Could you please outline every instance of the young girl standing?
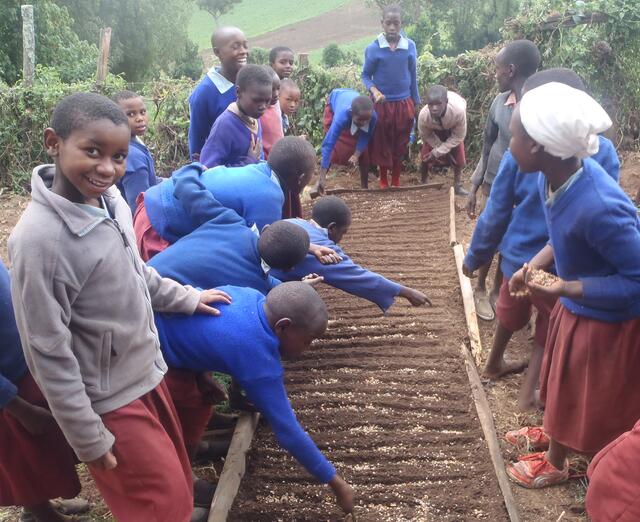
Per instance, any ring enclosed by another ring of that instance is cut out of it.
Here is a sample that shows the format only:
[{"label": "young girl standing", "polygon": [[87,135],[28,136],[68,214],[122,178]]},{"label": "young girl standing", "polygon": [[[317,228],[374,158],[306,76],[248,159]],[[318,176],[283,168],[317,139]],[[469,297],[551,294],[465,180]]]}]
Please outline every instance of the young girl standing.
[{"label": "young girl standing", "polygon": [[[524,456],[507,470],[511,478],[523,487],[538,488],[566,481],[569,475],[566,457],[571,450],[593,455],[622,433],[632,428],[640,415],[640,389],[637,385],[640,362],[640,224],[635,207],[616,182],[590,157],[598,151],[598,134],[611,127],[611,121],[601,106],[585,93],[565,85],[553,82],[527,92],[514,112],[511,124],[512,137],[510,149],[522,172],[543,171],[538,181],[551,242],[511,278],[510,288],[513,293],[527,289],[531,294],[560,298],[551,316],[541,374],[541,399],[546,402],[544,421],[545,441],[540,438],[538,446],[545,446],[548,436],[548,451]],[[546,286],[531,281],[532,269],[547,269],[554,261],[559,279]]]},{"label": "young girl standing", "polygon": [[396,187],[400,185],[400,176],[402,169],[402,160],[407,151],[416,110],[420,103],[417,84],[417,53],[415,43],[401,33],[401,9],[396,4],[384,8],[382,15],[382,22],[383,33],[365,49],[365,59],[361,77],[375,104],[374,110],[378,116],[378,121],[370,149],[370,161],[380,168],[380,188],[388,188],[388,170],[392,172],[391,184]]}]

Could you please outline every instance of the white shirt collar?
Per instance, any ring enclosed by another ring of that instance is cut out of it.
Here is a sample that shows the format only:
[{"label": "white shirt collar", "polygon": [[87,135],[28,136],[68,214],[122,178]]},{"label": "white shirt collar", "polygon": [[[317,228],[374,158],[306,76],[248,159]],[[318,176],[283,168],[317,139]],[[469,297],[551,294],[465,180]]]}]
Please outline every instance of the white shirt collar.
[{"label": "white shirt collar", "polygon": [[[400,39],[396,48],[397,49],[409,50],[409,40],[404,36],[400,34]],[[386,38],[384,33],[380,33],[377,40],[380,48],[388,48],[390,47],[389,43]]]},{"label": "white shirt collar", "polygon": [[234,83],[230,81],[219,73],[217,67],[212,67],[207,73],[207,75],[219,91],[222,95],[234,86]]},{"label": "white shirt collar", "polygon": [[350,131],[351,135],[355,135],[356,134],[358,130],[362,130],[364,132],[368,132],[369,130],[370,122],[367,122],[367,124],[361,127],[356,126],[352,119]]}]

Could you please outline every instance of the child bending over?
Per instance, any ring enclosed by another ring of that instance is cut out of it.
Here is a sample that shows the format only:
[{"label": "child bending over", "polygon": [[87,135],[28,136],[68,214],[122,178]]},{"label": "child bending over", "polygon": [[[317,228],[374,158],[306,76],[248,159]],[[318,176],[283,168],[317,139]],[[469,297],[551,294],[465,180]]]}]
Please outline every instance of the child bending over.
[{"label": "child bending over", "polygon": [[162,349],[169,364],[174,367],[188,369],[195,372],[216,371],[230,374],[242,387],[250,400],[269,422],[280,445],[302,464],[316,480],[331,487],[341,508],[347,513],[354,509],[354,492],[345,480],[337,474],[335,468],[322,454],[309,436],[300,425],[291,407],[284,384],[284,370],[280,359],[299,359],[309,348],[313,340],[324,334],[328,319],[326,307],[314,289],[300,282],[289,282],[278,286],[265,296],[254,289],[224,286],[219,289],[231,297],[230,305],[224,307],[220,317],[211,318],[156,314],[156,323],[160,333]]},{"label": "child bending over", "polygon": [[137,94],[131,91],[122,91],[115,96],[114,100],[123,110],[128,117],[131,134],[127,159],[125,175],[118,181],[116,185],[127,202],[133,215],[136,208],[136,200],[139,194],[158,183],[153,159],[149,151],[140,138],[145,134],[148,126],[148,116],[146,106],[143,99]]},{"label": "child bending over", "polygon": [[[548,444],[548,451],[524,456],[507,470],[510,477],[524,487],[538,488],[566,481],[569,474],[566,458],[570,451],[593,454],[633,426],[640,416],[640,389],[636,384],[640,366],[638,343],[640,334],[640,224],[635,206],[614,180],[590,156],[598,151],[598,134],[611,127],[611,120],[599,104],[585,93],[554,81],[527,92],[514,112],[511,125],[512,137],[510,148],[520,170],[527,173],[541,171],[538,183],[551,241],[530,262],[512,276],[509,288],[514,293],[528,291],[533,295],[560,298],[551,316],[541,373],[541,398],[545,403],[543,438],[539,438],[538,448]],[[554,262],[559,279],[542,284],[535,276],[534,271],[548,269]]]},{"label": "child bending over", "polygon": [[297,112],[299,108],[301,99],[301,92],[299,86],[292,80],[288,78],[281,80],[280,89],[280,95],[279,100],[283,118],[283,130],[284,134],[288,134],[290,129],[291,119]]},{"label": "child bending over", "polygon": [[9,238],[9,254],[12,265],[12,295],[16,319],[28,365],[67,441],[89,470],[114,517],[123,522],[157,519],[159,513],[165,514],[164,520],[189,521],[193,506],[191,472],[175,412],[163,380],[166,367],[160,349],[152,309],[176,313],[220,313],[204,303],[228,301],[228,296],[218,291],[200,292],[163,278],[143,263],[136,251],[130,210],[114,185],[124,174],[130,134],[127,117],[114,102],[98,94],[78,93],[60,100],[53,113],[51,127],[44,131],[44,146],[56,164],[37,167],[32,176],[32,199]]},{"label": "child bending over", "polygon": [[272,76],[263,66],[255,65],[249,65],[242,68],[237,77],[237,102],[231,103],[227,109],[216,120],[204,145],[200,157],[200,162],[210,168],[220,165],[229,166],[242,166],[248,164],[255,163],[264,158],[262,143],[262,129],[259,118],[264,114],[272,99]]},{"label": "child bending over", "polygon": [[262,127],[262,138],[264,158],[267,159],[272,148],[275,143],[284,137],[282,114],[279,101],[280,85],[280,79],[275,71],[270,68],[266,68],[272,76],[272,96],[270,103],[265,112],[260,119]]},{"label": "child bending over", "polygon": [[194,161],[199,161],[201,151],[211,131],[212,126],[218,118],[236,98],[235,82],[239,70],[246,64],[249,51],[247,39],[242,31],[235,27],[219,27],[213,34],[211,40],[213,52],[220,63],[219,67],[212,67],[198,84],[189,97],[190,119],[188,135],[190,157]]},{"label": "child bending over", "polygon": [[277,73],[278,77],[282,80],[290,77],[293,72],[294,66],[294,53],[289,47],[283,46],[276,46],[270,50],[269,57],[269,62],[272,69]]}]

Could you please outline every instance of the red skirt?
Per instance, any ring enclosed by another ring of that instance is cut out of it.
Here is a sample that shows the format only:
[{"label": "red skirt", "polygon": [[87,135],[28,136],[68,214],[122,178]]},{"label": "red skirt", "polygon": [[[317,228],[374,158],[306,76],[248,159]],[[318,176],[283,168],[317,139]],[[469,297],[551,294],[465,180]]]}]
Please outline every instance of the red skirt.
[{"label": "red skirt", "polygon": [[541,398],[546,404],[544,416],[544,427],[551,438],[573,450],[594,455],[617,437],[630,429],[640,417],[640,387],[638,383],[640,372],[640,317],[621,323],[607,323],[573,314],[558,301],[551,315],[540,379],[541,389]]},{"label": "red skirt", "polygon": [[[351,134],[350,129],[345,129],[340,135],[331,154],[330,160],[331,164],[348,165],[350,157],[355,153],[360,130],[354,135]],[[325,136],[327,133],[333,120],[334,115],[328,102],[325,106],[323,118],[323,125]],[[359,158],[359,165],[369,165],[369,153],[367,147],[362,153]]]},{"label": "red skirt", "polygon": [[144,204],[144,193],[140,193],[136,199],[137,207],[134,216],[133,221],[137,247],[142,259],[146,262],[158,253],[167,248],[170,244],[157,233],[151,224]]},{"label": "red skirt", "polygon": [[[7,410],[0,410],[0,506],[33,506],[57,497],[72,498],[78,495],[81,487],[75,469],[76,460],[74,454],[57,425],[43,435],[31,435]],[[18,395],[27,402],[48,409],[46,401],[29,372],[18,382]]]},{"label": "red skirt", "polygon": [[212,414],[213,406],[205,402],[201,393],[197,386],[196,373],[188,370],[169,368],[165,380],[176,410],[180,423],[184,440],[187,447],[195,446],[201,439]]},{"label": "red skirt", "polygon": [[395,165],[400,165],[403,158],[406,155],[412,129],[414,124],[415,110],[414,101],[410,98],[399,101],[388,101],[373,104],[378,117],[377,123],[369,147],[369,156],[372,164],[385,168],[391,168]]},{"label": "red skirt", "polygon": [[[451,166],[464,167],[466,164],[466,156],[464,143],[460,143],[446,154],[437,158],[433,158],[426,162],[428,166],[445,167]],[[421,160],[424,162],[433,149],[428,143],[423,143],[421,150]],[[436,130],[435,133],[438,138],[443,142],[447,140],[451,135],[451,130]]]},{"label": "red skirt", "polygon": [[637,522],[640,518],[640,420],[631,431],[625,433],[611,443],[597,454],[591,463],[588,470],[589,484],[586,497],[586,505],[588,513],[593,522]]}]

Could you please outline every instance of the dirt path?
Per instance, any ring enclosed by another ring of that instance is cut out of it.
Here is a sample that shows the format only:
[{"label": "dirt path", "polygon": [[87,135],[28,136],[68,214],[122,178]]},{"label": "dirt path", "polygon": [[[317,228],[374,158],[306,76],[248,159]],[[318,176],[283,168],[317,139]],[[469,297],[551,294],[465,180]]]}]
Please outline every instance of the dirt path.
[{"label": "dirt path", "polygon": [[286,26],[254,38],[250,38],[250,46],[268,48],[279,45],[286,45],[292,48],[296,53],[309,51],[322,48],[331,43],[347,43],[362,37],[375,34],[380,31],[380,17],[377,11],[366,6],[363,0],[353,0],[344,6],[311,19]]},{"label": "dirt path", "polygon": [[[448,199],[446,190],[345,196],[353,211],[353,224],[343,246],[358,261],[393,278],[426,291],[434,303],[434,308],[411,309],[404,301],[396,303],[386,318],[372,304],[332,289],[322,289],[331,317],[329,330],[311,354],[287,368],[288,389],[298,417],[320,447],[358,491],[358,521],[506,520],[506,514],[472,402],[467,378],[458,351],[466,329],[447,232]],[[342,520],[327,489],[316,485],[301,467],[277,447],[269,428],[260,428],[243,485],[230,521],[313,520]]]}]

